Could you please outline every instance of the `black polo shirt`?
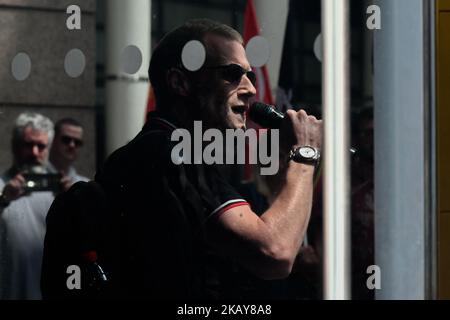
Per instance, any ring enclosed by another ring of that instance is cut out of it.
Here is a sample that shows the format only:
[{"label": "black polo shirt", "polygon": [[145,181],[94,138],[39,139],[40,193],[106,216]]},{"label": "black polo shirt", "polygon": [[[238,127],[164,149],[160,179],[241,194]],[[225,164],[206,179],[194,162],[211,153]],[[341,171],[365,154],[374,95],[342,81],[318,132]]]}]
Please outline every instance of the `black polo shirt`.
[{"label": "black polo shirt", "polygon": [[119,149],[110,156],[103,167],[96,175],[96,179],[106,190],[115,213],[117,229],[112,233],[111,242],[117,249],[113,273],[119,274],[117,284],[119,296],[130,297],[178,298],[203,298],[220,297],[220,282],[221,274],[228,266],[227,262],[213,253],[209,246],[205,237],[205,225],[231,208],[248,204],[223,177],[220,166],[201,164],[191,165],[185,164],[177,165],[172,162],[171,151],[177,142],[171,141],[171,134],[177,128],[170,122],[153,113],[140,133],[125,146]]}]

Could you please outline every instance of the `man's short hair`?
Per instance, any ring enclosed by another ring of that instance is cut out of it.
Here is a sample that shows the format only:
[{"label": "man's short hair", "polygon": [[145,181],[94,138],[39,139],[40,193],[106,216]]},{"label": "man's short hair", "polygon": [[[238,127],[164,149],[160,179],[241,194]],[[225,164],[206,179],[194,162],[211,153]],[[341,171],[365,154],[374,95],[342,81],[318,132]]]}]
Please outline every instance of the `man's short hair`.
[{"label": "man's short hair", "polygon": [[24,132],[27,127],[30,127],[34,130],[43,132],[47,134],[49,143],[50,145],[52,141],[54,136],[54,126],[52,121],[48,118],[38,113],[31,113],[27,112],[19,115],[15,122],[15,125],[13,129],[13,133],[12,142],[13,148],[19,144],[23,140]]},{"label": "man's short hair", "polygon": [[167,97],[170,93],[166,80],[167,71],[172,67],[181,68],[182,64],[181,56],[183,48],[190,40],[197,40],[202,42],[205,47],[206,53],[206,62],[213,56],[212,48],[208,48],[207,44],[203,41],[206,35],[211,34],[217,35],[227,39],[236,41],[243,43],[242,36],[234,29],[227,25],[208,19],[193,19],[187,21],[181,26],[166,34],[158,44],[153,52],[149,68],[149,76],[157,102],[162,97]]},{"label": "man's short hair", "polygon": [[54,127],[55,135],[58,135],[61,131],[62,127],[65,125],[69,125],[77,127],[83,128],[82,124],[78,121],[72,118],[69,117],[58,120],[55,124],[55,129]]}]

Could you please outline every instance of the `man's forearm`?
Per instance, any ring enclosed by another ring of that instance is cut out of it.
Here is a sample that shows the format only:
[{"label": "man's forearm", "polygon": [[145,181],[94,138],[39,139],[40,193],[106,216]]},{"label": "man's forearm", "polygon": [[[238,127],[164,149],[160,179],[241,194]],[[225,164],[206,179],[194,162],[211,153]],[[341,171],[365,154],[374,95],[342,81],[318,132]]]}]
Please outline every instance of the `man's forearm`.
[{"label": "man's forearm", "polygon": [[312,205],[313,185],[314,167],[311,165],[301,164],[290,161],[284,175],[284,177],[277,195],[271,206],[261,217],[269,230],[272,241],[276,241],[279,245],[288,250],[294,255],[298,252],[308,225]]}]

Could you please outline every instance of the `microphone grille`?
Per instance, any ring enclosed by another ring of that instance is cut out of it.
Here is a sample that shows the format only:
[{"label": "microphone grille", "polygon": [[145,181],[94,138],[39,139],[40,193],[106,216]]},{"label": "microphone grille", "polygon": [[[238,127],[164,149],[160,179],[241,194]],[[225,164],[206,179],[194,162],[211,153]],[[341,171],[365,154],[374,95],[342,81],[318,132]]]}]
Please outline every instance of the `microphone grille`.
[{"label": "microphone grille", "polygon": [[259,102],[255,102],[250,106],[248,115],[254,122],[264,127],[269,128],[279,127],[280,122],[284,117],[284,115],[275,110],[273,106],[263,103]]}]

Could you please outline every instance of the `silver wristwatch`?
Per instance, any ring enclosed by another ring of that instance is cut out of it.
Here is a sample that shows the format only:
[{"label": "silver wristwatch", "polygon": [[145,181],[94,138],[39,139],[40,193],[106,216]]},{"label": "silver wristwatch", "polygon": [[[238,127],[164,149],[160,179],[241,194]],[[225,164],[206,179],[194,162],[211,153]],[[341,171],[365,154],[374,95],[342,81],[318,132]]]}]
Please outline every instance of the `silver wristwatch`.
[{"label": "silver wristwatch", "polygon": [[319,162],[320,158],[320,151],[316,148],[311,146],[305,145],[307,146],[294,147],[290,152],[289,156],[289,160],[292,160],[298,163],[310,164],[315,165]]}]

